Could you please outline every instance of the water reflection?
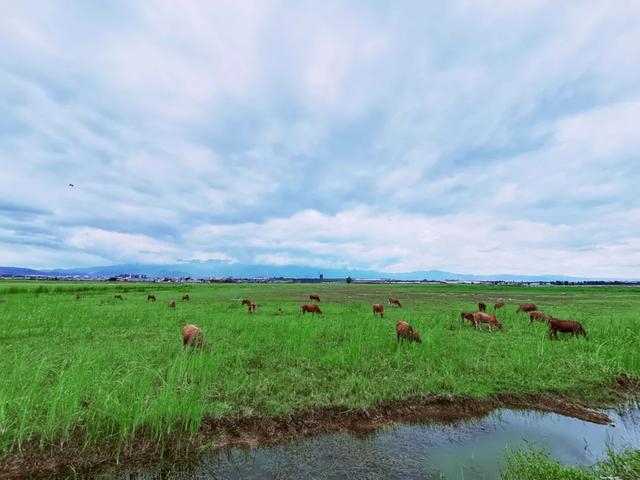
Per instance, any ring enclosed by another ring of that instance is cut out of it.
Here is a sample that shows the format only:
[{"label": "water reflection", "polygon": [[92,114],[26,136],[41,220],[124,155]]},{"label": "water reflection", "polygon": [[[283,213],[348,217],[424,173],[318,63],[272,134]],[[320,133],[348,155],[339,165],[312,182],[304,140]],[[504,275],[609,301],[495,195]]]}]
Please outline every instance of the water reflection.
[{"label": "water reflection", "polygon": [[386,479],[399,478],[434,479],[499,479],[505,450],[525,447],[530,444],[546,448],[554,458],[565,464],[578,465],[589,465],[606,455],[607,449],[640,448],[640,408],[636,405],[631,408],[607,412],[614,423],[614,427],[593,424],[555,414],[499,410],[480,420],[466,421],[451,425],[422,424],[391,427],[364,438],[342,433],[327,434],[275,446],[250,450],[232,449],[203,455],[198,461],[188,464],[166,464],[120,471],[112,470],[104,472],[99,478],[117,478],[130,480],[225,479]]}]

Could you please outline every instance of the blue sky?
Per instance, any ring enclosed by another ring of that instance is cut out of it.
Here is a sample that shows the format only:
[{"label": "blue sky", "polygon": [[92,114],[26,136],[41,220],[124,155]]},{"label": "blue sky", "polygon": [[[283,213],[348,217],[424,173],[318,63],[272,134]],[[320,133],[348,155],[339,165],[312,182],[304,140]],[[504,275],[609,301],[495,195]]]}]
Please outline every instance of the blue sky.
[{"label": "blue sky", "polygon": [[586,276],[640,277],[640,1],[492,1],[408,2],[226,2],[3,2],[0,36],[0,264],[44,268],[139,262],[166,263],[190,260],[364,268],[390,272],[437,269],[468,273],[560,274]]}]

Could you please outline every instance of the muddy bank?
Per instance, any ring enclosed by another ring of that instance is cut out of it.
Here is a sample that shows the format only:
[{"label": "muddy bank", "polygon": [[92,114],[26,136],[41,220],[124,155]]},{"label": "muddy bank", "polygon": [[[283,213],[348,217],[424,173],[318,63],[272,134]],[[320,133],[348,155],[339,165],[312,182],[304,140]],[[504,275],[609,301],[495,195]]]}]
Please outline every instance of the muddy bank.
[{"label": "muddy bank", "polygon": [[[428,422],[453,423],[457,421],[481,418],[500,408],[551,412],[598,424],[612,423],[607,416],[565,395],[551,393],[521,396],[504,394],[487,399],[478,399],[432,396],[403,401],[386,402],[367,409],[348,409],[341,407],[320,408],[277,417],[205,418],[195,438],[176,433],[161,445],[154,441],[150,433],[142,432],[125,445],[117,457],[114,445],[102,445],[87,451],[80,448],[81,443],[50,444],[41,449],[37,439],[22,447],[20,451],[0,461],[0,478],[46,477],[74,472],[87,474],[110,464],[138,464],[156,461],[161,457],[187,460],[204,451],[230,447],[254,448],[328,432],[346,432],[358,435],[372,434],[378,429],[389,425]],[[620,399],[627,393],[637,394],[640,381],[621,375],[615,385]],[[81,432],[75,432],[71,437],[82,438]]]}]

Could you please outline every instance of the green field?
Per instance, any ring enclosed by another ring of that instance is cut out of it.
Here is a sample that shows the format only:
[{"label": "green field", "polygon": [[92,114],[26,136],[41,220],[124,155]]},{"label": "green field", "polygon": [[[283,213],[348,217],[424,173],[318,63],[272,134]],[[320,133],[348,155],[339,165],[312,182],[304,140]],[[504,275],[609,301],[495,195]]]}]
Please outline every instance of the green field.
[{"label": "green field", "polygon": [[[174,430],[197,432],[202,416],[233,417],[249,415],[270,416],[324,406],[364,407],[388,400],[433,395],[446,395],[484,398],[499,393],[521,394],[560,391],[584,400],[601,400],[609,396],[607,386],[621,373],[640,376],[640,289],[619,287],[522,287],[320,284],[214,284],[198,285],[48,282],[4,282],[0,284],[0,450],[5,456],[35,437],[43,443],[68,441],[70,432],[80,432],[85,448],[104,441],[123,441],[142,431],[160,440]],[[571,338],[549,342],[545,323],[530,325],[526,315],[515,313],[517,303],[531,301],[554,316],[581,321],[589,334],[588,340]],[[497,313],[504,326],[503,331],[479,333],[460,321],[459,311],[474,309],[478,299],[491,304],[500,299],[509,304]],[[193,352],[182,348],[180,330],[186,322],[199,325],[212,345],[212,350]],[[424,343],[396,345],[395,319],[404,319],[420,331]],[[299,308],[311,292],[321,295],[323,316],[300,315]],[[371,303],[385,303],[388,295],[400,298],[403,309],[386,308],[385,319],[372,316]],[[250,316],[239,301],[248,297],[257,303],[257,312]],[[146,302],[147,293],[157,294],[157,303]],[[181,294],[189,292],[192,302],[180,302]],[[177,299],[176,310],[166,307],[170,299]],[[124,301],[114,299],[114,293],[122,293]]]},{"label": "green field", "polygon": [[640,450],[628,450],[617,453],[610,450],[607,458],[598,462],[589,468],[571,467],[564,466],[550,458],[548,452],[534,450],[509,452],[507,456],[507,466],[500,476],[502,480],[634,480],[640,479]]}]

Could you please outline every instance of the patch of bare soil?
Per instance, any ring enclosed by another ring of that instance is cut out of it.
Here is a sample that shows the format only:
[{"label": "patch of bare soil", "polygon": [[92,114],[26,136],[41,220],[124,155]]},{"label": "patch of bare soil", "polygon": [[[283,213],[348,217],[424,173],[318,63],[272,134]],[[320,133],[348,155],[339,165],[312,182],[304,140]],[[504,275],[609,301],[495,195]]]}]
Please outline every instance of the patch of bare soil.
[{"label": "patch of bare soil", "polygon": [[[479,399],[431,396],[402,401],[385,402],[370,408],[350,409],[339,407],[320,408],[277,417],[205,418],[197,435],[193,437],[177,433],[166,440],[163,445],[158,444],[149,432],[142,432],[126,444],[117,456],[115,445],[101,445],[88,451],[80,447],[82,443],[49,444],[42,448],[37,438],[19,450],[0,461],[0,479],[64,476],[73,473],[88,473],[117,462],[123,465],[158,461],[162,458],[178,458],[183,461],[193,458],[203,451],[232,447],[253,448],[328,432],[342,431],[358,435],[366,435],[388,425],[428,422],[440,422],[449,423],[482,417],[499,408],[551,412],[599,424],[610,424],[611,420],[604,414],[559,393],[525,395],[502,394],[488,399]],[[619,393],[637,395],[640,391],[640,380],[623,374],[617,378],[614,386]],[[74,432],[75,438],[82,438],[81,432]]]},{"label": "patch of bare soil", "polygon": [[631,377],[624,373],[617,376],[613,385],[612,385],[614,389],[624,392],[635,394],[640,393],[640,378],[635,377]]}]

